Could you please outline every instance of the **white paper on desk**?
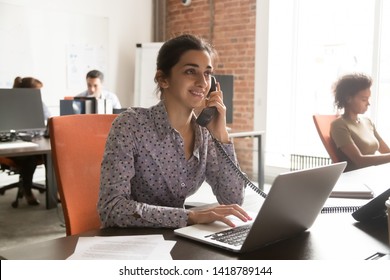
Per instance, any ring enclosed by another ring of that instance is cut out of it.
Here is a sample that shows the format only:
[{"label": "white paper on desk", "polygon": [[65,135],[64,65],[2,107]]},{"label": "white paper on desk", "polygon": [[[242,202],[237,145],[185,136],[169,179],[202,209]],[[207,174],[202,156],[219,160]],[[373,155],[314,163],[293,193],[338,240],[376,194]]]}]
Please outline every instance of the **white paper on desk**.
[{"label": "white paper on desk", "polygon": [[339,184],[335,186],[330,195],[330,197],[341,198],[358,198],[369,199],[374,197],[374,193],[373,192],[366,184],[361,183],[357,183],[355,184]]},{"label": "white paper on desk", "polygon": [[163,260],[172,259],[170,253],[176,242],[174,241],[167,241],[160,235],[138,235],[136,236],[111,236],[103,237],[99,236],[93,237],[79,237],[74,253],[67,259],[72,260],[121,260],[125,259],[130,260],[130,259],[137,260]]}]

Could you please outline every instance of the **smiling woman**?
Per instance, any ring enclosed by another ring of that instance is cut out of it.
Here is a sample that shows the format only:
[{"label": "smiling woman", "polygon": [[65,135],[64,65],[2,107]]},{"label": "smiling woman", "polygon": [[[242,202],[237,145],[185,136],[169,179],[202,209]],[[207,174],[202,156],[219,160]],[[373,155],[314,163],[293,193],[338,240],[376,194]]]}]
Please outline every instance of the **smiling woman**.
[{"label": "smiling woman", "polygon": [[[235,226],[226,216],[233,215],[244,221],[251,219],[239,205],[243,204],[244,192],[244,181],[236,176],[235,170],[225,159],[225,155],[218,150],[213,138],[219,140],[228,157],[237,165],[237,161],[233,144],[229,139],[226,124],[226,110],[219,85],[210,94],[209,98],[205,100],[210,88],[215,52],[211,45],[199,37],[189,34],[185,34],[173,38],[164,43],[157,56],[157,70],[155,74],[155,81],[160,92],[160,103],[149,108],[130,108],[115,120],[108,137],[102,165],[98,210],[103,227],[168,227],[172,228],[183,227],[189,224],[207,223],[219,220],[231,226]],[[213,193],[221,205],[200,211],[183,208],[185,199],[196,192],[205,180],[211,186]],[[200,106],[217,107],[217,114],[205,128],[197,125],[194,109]]]}]

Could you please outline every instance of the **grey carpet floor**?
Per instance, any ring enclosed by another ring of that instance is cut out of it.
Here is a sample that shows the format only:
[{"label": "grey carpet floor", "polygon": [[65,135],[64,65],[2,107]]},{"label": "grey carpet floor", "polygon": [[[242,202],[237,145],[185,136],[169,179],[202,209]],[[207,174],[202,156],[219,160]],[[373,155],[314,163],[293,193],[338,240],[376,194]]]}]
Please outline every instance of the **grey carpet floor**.
[{"label": "grey carpet floor", "polygon": [[[60,203],[57,208],[47,210],[45,203],[45,193],[41,194],[37,191],[33,190],[35,195],[40,201],[42,203],[38,206],[29,206],[24,198],[19,200],[19,204],[18,208],[12,208],[11,203],[15,200],[17,189],[13,189],[5,192],[5,194],[0,196],[0,250],[3,250],[19,246],[38,242],[66,236],[62,208]],[[3,173],[0,176],[0,186],[7,184],[18,178],[15,176],[9,176]],[[37,170],[35,178],[40,177],[44,176],[44,170]]]}]

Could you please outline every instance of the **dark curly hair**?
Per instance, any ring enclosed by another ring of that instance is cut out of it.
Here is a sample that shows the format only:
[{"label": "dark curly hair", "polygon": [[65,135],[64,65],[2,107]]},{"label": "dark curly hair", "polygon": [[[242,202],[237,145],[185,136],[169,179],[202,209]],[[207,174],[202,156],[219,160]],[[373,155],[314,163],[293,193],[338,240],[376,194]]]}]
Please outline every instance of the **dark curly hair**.
[{"label": "dark curly hair", "polygon": [[366,74],[360,73],[355,73],[349,74],[340,77],[333,87],[334,98],[335,96],[334,104],[337,109],[342,109],[346,106],[348,99],[357,95],[360,91],[365,90],[370,88],[372,84],[372,78]]}]

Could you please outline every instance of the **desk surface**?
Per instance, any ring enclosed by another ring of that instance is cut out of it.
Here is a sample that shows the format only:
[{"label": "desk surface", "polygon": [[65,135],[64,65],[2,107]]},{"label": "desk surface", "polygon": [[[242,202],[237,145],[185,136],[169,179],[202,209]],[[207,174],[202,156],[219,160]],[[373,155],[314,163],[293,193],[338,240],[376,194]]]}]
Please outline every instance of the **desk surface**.
[{"label": "desk surface", "polygon": [[261,136],[266,133],[264,132],[266,131],[237,131],[233,132],[229,132],[229,137],[234,138],[251,137],[256,137]]},{"label": "desk surface", "polygon": [[41,137],[33,140],[32,142],[39,144],[38,146],[34,147],[15,148],[7,149],[0,149],[0,156],[6,157],[17,156],[24,156],[42,154],[47,154],[51,153],[51,150],[50,139],[44,138],[45,137]]},{"label": "desk surface", "polygon": [[389,253],[386,223],[373,223],[369,225],[356,224],[350,214],[321,214],[311,229],[292,238],[257,250],[249,253],[239,254],[229,252],[177,236],[175,236],[172,229],[122,228],[111,228],[92,231],[81,235],[65,237],[8,250],[0,252],[0,256],[6,259],[39,259],[44,260],[59,259],[65,259],[73,253],[79,236],[107,236],[157,234],[162,234],[166,240],[175,240],[176,244],[171,251],[172,258],[178,260],[230,260],[241,259],[298,260],[320,259],[361,260],[367,258],[377,252]]},{"label": "desk surface", "polygon": [[[390,253],[387,224],[384,220],[370,223],[359,223],[354,220],[350,213],[334,213],[332,214],[320,214],[310,229],[290,239],[276,243],[249,253],[240,254],[228,252],[214,247],[174,235],[173,229],[129,228],[114,228],[94,230],[80,235],[70,236],[6,250],[0,252],[1,257],[7,259],[38,259],[42,260],[59,259],[66,259],[73,253],[79,236],[110,236],[156,234],[162,234],[166,240],[175,240],[176,244],[171,252],[172,259],[187,260],[195,259],[202,260],[249,259],[288,260],[320,260],[324,259],[341,260],[363,260],[378,252],[388,254]],[[367,180],[372,177],[378,191],[381,191],[377,177],[369,176],[390,169],[390,165],[374,168],[369,168],[358,172],[346,174],[342,176]],[[250,211],[255,211],[258,206],[258,195],[249,193],[245,199],[244,208]],[[340,199],[341,203],[347,203],[348,199]],[[361,206],[369,201],[361,200]],[[332,202],[339,200],[331,198]]]}]

